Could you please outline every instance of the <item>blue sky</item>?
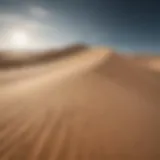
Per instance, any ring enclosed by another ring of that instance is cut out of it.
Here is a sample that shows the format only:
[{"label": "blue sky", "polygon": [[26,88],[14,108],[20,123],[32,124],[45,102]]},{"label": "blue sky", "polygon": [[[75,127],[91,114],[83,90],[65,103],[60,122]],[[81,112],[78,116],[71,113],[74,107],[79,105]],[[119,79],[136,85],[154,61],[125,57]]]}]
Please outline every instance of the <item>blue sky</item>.
[{"label": "blue sky", "polygon": [[26,30],[31,35],[34,42],[32,45],[33,48],[61,46],[69,44],[82,42],[90,44],[112,46],[118,49],[128,51],[137,51],[160,52],[160,2],[157,0],[96,0],[35,0],[31,1],[15,0],[0,0],[0,39],[1,45],[7,46],[7,36],[13,28],[20,28]]}]

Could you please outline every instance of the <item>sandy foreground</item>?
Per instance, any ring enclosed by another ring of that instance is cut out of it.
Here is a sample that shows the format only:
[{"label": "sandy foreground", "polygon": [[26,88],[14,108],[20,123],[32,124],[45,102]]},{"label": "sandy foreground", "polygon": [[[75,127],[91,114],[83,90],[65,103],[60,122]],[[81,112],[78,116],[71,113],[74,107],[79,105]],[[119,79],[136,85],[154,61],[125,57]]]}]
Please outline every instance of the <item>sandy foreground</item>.
[{"label": "sandy foreground", "polygon": [[160,62],[159,57],[153,59],[135,58],[128,58],[123,55],[116,54],[105,48],[94,47],[92,48],[85,48],[67,52],[73,52],[67,56],[63,56],[47,59],[43,61],[44,57],[35,61],[31,58],[33,63],[23,60],[23,64],[11,59],[10,63],[2,59],[0,63],[0,160],[160,160]]}]

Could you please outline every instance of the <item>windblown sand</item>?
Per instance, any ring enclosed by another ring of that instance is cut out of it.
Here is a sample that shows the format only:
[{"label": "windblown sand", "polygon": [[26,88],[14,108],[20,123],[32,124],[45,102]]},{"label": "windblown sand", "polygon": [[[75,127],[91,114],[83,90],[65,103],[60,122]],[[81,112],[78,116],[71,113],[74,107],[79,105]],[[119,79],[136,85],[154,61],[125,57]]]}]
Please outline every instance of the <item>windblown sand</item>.
[{"label": "windblown sand", "polygon": [[11,60],[10,64],[4,65],[7,61],[3,62],[2,66],[0,62],[0,155],[0,160],[160,160],[160,80],[159,78],[160,72],[154,68],[150,69],[145,65],[141,65],[137,60],[129,59],[122,55],[116,54],[105,48],[96,48],[87,48],[75,51],[70,55],[54,59],[47,60],[36,63],[31,64],[19,65]]}]

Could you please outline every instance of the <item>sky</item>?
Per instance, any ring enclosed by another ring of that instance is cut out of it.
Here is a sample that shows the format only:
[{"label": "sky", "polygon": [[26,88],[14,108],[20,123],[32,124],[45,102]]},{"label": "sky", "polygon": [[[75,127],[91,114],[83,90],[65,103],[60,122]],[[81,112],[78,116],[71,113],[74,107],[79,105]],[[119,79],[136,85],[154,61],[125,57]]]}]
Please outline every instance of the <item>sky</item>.
[{"label": "sky", "polygon": [[92,45],[103,45],[115,48],[124,51],[135,51],[139,52],[143,51],[160,53],[160,0],[27,0],[0,0],[0,46],[2,49],[16,47],[25,44],[26,49],[38,49],[51,47],[59,47],[74,43],[86,43]]}]

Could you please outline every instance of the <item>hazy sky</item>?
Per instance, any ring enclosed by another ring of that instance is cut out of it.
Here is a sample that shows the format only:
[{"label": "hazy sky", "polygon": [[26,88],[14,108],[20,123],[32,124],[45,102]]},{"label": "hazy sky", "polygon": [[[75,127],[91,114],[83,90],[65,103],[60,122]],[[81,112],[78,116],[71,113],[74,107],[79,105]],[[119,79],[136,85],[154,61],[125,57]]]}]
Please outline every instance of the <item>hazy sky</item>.
[{"label": "hazy sky", "polygon": [[26,32],[30,37],[30,43],[28,47],[35,48],[66,45],[72,43],[83,42],[91,44],[98,44],[112,46],[121,50],[136,51],[156,51],[160,52],[160,0],[27,0],[0,0],[0,46],[4,48],[9,46],[8,42],[15,31],[22,30]]}]

